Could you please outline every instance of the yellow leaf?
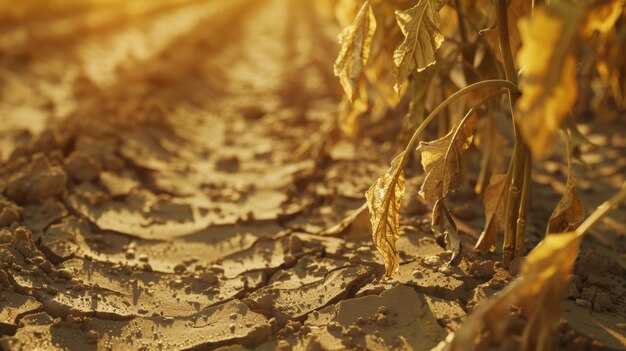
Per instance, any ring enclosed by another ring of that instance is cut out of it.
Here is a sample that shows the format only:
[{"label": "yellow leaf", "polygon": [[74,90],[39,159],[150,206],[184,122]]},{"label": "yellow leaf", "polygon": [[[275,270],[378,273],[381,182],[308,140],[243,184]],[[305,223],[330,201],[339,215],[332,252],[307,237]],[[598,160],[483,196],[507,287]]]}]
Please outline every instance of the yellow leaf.
[{"label": "yellow leaf", "polygon": [[348,26],[352,23],[362,4],[362,0],[338,0],[335,6],[334,11],[335,17],[339,25],[343,28]]},{"label": "yellow leaf", "polygon": [[405,153],[403,152],[393,161],[390,169],[378,179],[366,192],[367,205],[371,216],[372,234],[374,244],[385,260],[386,266],[386,275],[391,276],[396,272],[399,266],[399,255],[396,249],[396,242],[399,237],[399,217],[401,202],[405,188],[405,181],[402,166]]},{"label": "yellow leaf", "polygon": [[589,12],[584,30],[584,36],[591,36],[596,31],[602,34],[605,34],[615,29],[615,23],[619,18],[622,13],[623,9],[626,4],[626,1],[622,0],[616,0],[601,5],[594,8]]},{"label": "yellow leaf", "polygon": [[452,256],[449,262],[451,262],[460,254],[461,248],[461,243],[455,222],[446,205],[446,198],[442,198],[437,201],[433,207],[431,224],[431,228],[434,232],[445,235],[447,249],[452,251]]},{"label": "yellow leaf", "polygon": [[[510,2],[507,13],[508,21],[508,30],[511,50],[514,56],[517,54],[522,44],[520,36],[520,31],[517,24],[519,20],[530,15],[532,6],[533,0],[515,0]],[[496,20],[495,6],[488,4],[483,4],[488,6],[484,9],[488,10],[488,23],[493,23],[493,27],[483,32],[482,32],[491,48],[498,58],[502,63],[501,53],[497,28],[495,24]]]},{"label": "yellow leaf", "polygon": [[456,333],[452,335],[452,340],[441,349],[450,351],[475,349],[476,340],[479,336],[490,338],[489,342],[499,344],[510,332],[511,323],[517,320],[509,317],[511,305],[519,307],[526,319],[518,350],[550,350],[552,345],[550,338],[559,322],[562,314],[562,306],[564,289],[570,278],[579,249],[581,241],[588,229],[609,212],[623,202],[626,197],[626,182],[624,182],[620,191],[597,208],[575,231],[561,234],[548,234],[528,255],[522,265],[520,275],[491,300],[477,308]]},{"label": "yellow leaf", "polygon": [[578,252],[581,236],[575,233],[550,234],[528,255],[522,267],[520,276],[510,284],[493,299],[478,308],[474,312],[455,335],[451,343],[447,345],[447,350],[469,350],[482,330],[488,330],[493,341],[497,343],[505,337],[510,322],[509,313],[511,306],[519,306],[528,319],[523,331],[520,350],[549,350],[550,338],[554,329],[558,324],[562,314],[562,305],[564,288],[569,279]]},{"label": "yellow leaf", "polygon": [[357,80],[364,75],[364,68],[369,57],[372,39],[376,28],[376,21],[369,1],[365,1],[360,9],[351,25],[345,28],[339,36],[339,41],[341,45],[340,52],[334,64],[334,74],[339,77],[340,82],[349,99],[352,101],[357,93]]},{"label": "yellow leaf", "polygon": [[522,95],[518,100],[515,113],[516,123],[520,126],[523,137],[530,148],[534,157],[540,158],[547,154],[563,121],[577,98],[576,78],[576,60],[570,52],[570,47],[576,36],[577,18],[570,19],[562,15],[557,17],[549,14],[545,8],[536,9],[533,18],[525,18],[519,21],[519,28],[522,39],[523,45],[518,55],[518,62],[522,69],[523,74],[520,85]]},{"label": "yellow leaf", "polygon": [[505,163],[507,140],[505,136],[500,130],[494,117],[490,115],[477,121],[476,134],[474,143],[481,153],[481,166],[475,190],[476,194],[481,194],[488,178],[490,174],[495,174],[503,171]]},{"label": "yellow leaf", "polygon": [[485,218],[486,216],[485,228],[481,234],[475,246],[476,250],[482,253],[490,252],[494,252],[497,244],[497,232],[503,227],[505,220],[505,211],[506,203],[509,191],[510,177],[505,174],[496,174],[491,177],[490,182],[485,191],[483,198],[483,202],[485,210]]},{"label": "yellow leaf", "polygon": [[398,91],[409,75],[415,71],[420,72],[436,62],[435,54],[436,50],[440,47],[444,39],[443,35],[439,32],[440,19],[439,12],[445,3],[445,1],[439,0],[420,0],[414,7],[404,11],[396,11],[396,19],[405,38],[395,51],[393,57],[395,66],[396,82],[395,87]]},{"label": "yellow leaf", "polygon": [[575,230],[582,221],[584,216],[584,210],[582,202],[576,193],[575,186],[575,177],[568,180],[565,192],[551,215],[547,231],[549,233],[560,233],[568,231]]},{"label": "yellow leaf", "polygon": [[573,177],[572,160],[575,146],[572,142],[572,138],[570,135],[571,130],[564,128],[563,135],[565,140],[567,152],[567,185],[562,197],[550,217],[549,223],[547,228],[546,233],[560,233],[575,230],[582,221],[584,216],[584,210],[582,202],[576,193],[575,186],[576,179]]},{"label": "yellow leaf", "polygon": [[461,155],[468,149],[472,142],[474,130],[477,118],[475,113],[471,113],[460,122],[458,127],[451,130],[449,134],[440,139],[429,142],[420,142],[417,150],[421,155],[421,162],[425,172],[426,176],[420,190],[420,196],[429,202],[433,203],[444,197],[451,191],[456,191],[461,185]]},{"label": "yellow leaf", "polygon": [[339,107],[339,112],[337,116],[339,126],[342,132],[352,139],[356,139],[361,129],[361,125],[358,120],[368,111],[368,104],[364,97],[358,96],[352,103],[346,100],[342,101]]}]

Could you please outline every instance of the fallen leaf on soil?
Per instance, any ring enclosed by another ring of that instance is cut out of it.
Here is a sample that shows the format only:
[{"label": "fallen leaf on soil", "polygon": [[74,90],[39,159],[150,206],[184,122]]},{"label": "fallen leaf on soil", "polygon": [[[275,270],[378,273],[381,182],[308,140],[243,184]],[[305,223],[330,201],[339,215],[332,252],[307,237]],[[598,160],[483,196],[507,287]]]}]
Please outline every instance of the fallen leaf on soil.
[{"label": "fallen leaf on soil", "polygon": [[511,306],[519,306],[528,319],[522,333],[521,350],[549,350],[549,341],[554,329],[558,324],[562,314],[563,292],[568,280],[578,253],[581,236],[575,233],[564,234],[550,234],[528,255],[522,267],[520,276],[504,289],[497,297],[486,304],[479,307],[470,317],[456,334],[446,349],[450,351],[457,350],[469,350],[468,345],[472,345],[485,326],[495,342],[502,341],[506,335],[509,325],[509,312]]},{"label": "fallen leaf on soil", "polygon": [[429,202],[433,203],[446,196],[449,192],[457,190],[461,185],[461,154],[468,149],[472,142],[474,129],[477,121],[477,117],[475,113],[471,113],[462,120],[457,128],[455,128],[442,138],[429,142],[420,142],[417,150],[421,155],[421,162],[425,172],[426,176],[420,190],[420,196]]},{"label": "fallen leaf on soil", "polygon": [[415,71],[420,72],[436,62],[435,54],[436,50],[440,47],[444,39],[443,35],[439,31],[440,19],[439,12],[446,1],[438,0],[420,0],[414,7],[404,11],[396,11],[396,19],[405,37],[404,41],[400,45],[395,51],[393,55],[396,76],[397,80],[394,88],[398,91],[409,75]]},{"label": "fallen leaf on soil", "polygon": [[372,38],[376,29],[376,20],[369,1],[365,1],[360,9],[351,25],[345,28],[339,36],[339,41],[341,45],[341,50],[335,62],[334,69],[335,75],[339,77],[340,82],[350,101],[353,101],[357,92],[357,81],[362,75],[370,53]]},{"label": "fallen leaf on soil", "polygon": [[372,234],[374,244],[385,260],[386,266],[386,275],[391,276],[397,271],[399,264],[399,254],[396,248],[396,242],[399,236],[399,216],[401,203],[405,188],[405,183],[404,174],[401,161],[405,156],[404,152],[393,161],[390,169],[378,179],[366,192],[367,204],[371,216]]},{"label": "fallen leaf on soil", "polygon": [[494,252],[497,244],[497,234],[504,224],[505,220],[505,212],[506,202],[508,195],[508,191],[510,180],[510,176],[503,174],[496,174],[491,177],[490,182],[485,191],[483,199],[483,203],[485,210],[485,227],[478,240],[475,246],[476,250],[482,253],[490,252]]}]

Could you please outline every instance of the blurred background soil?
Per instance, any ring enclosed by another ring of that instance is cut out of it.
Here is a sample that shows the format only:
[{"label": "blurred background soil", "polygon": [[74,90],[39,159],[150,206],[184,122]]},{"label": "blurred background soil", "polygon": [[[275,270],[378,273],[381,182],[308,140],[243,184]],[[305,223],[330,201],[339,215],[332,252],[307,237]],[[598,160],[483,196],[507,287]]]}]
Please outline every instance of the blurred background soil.
[{"label": "blurred background soil", "polygon": [[[398,146],[394,143],[404,115],[391,113],[387,122],[368,127],[355,143],[324,129],[336,115],[342,91],[332,72],[339,29],[324,10],[324,2],[292,0],[159,0],[30,1],[0,4],[0,348],[7,350],[246,349],[276,350],[305,349],[431,350],[460,326],[471,311],[506,285],[513,276],[499,264],[499,253],[480,257],[471,250],[484,223],[481,201],[470,192],[461,192],[450,199],[452,211],[462,225],[464,253],[458,266],[446,266],[450,256],[430,230],[429,208],[416,197],[422,172],[409,172],[399,248],[402,262],[397,277],[384,279],[383,261],[371,243],[368,213],[360,211],[349,226],[327,230],[361,207],[365,190],[384,171]],[[553,341],[555,350],[626,350],[626,209],[622,206],[599,224],[585,242],[565,298],[566,313]],[[575,166],[579,194],[588,213],[619,188],[626,169],[626,139],[623,118],[583,123],[581,130],[592,142]],[[566,184],[563,145],[535,171],[527,248],[534,246],[543,236],[545,225]],[[518,321],[504,344],[480,344],[484,350],[516,350],[524,318],[511,314]],[[480,162],[475,150],[470,150],[470,165]],[[468,171],[467,184],[477,181]]]}]

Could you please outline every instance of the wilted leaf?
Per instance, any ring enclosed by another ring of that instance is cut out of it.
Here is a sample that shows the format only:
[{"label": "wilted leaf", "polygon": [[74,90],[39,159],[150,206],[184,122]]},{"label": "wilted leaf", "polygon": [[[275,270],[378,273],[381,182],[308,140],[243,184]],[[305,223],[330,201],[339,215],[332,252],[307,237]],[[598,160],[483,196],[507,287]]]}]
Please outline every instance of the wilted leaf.
[{"label": "wilted leaf", "polygon": [[461,242],[458,233],[457,227],[445,203],[446,199],[442,198],[437,201],[434,205],[432,215],[431,228],[435,233],[444,234],[446,239],[447,249],[452,251],[452,255],[450,262],[454,261],[456,257],[460,254],[461,248]]},{"label": "wilted leaf", "polygon": [[560,233],[575,230],[582,221],[584,214],[584,210],[582,202],[576,193],[575,186],[576,180],[573,176],[572,163],[573,147],[570,135],[567,129],[563,129],[563,134],[565,141],[567,150],[567,185],[562,197],[551,215],[546,233]]},{"label": "wilted leaf", "polygon": [[496,174],[491,177],[490,182],[485,191],[483,198],[483,202],[485,210],[485,216],[486,218],[485,227],[478,240],[475,246],[476,250],[483,253],[490,252],[494,252],[497,244],[497,233],[503,226],[505,222],[505,209],[509,191],[510,177],[505,174]]},{"label": "wilted leaf", "polygon": [[369,57],[372,39],[376,28],[376,21],[369,1],[365,1],[356,16],[352,24],[344,29],[339,36],[339,41],[341,45],[340,52],[334,64],[334,74],[339,77],[341,85],[349,98],[352,101],[357,93],[357,81],[360,77],[363,78],[364,67]]},{"label": "wilted leaf", "polygon": [[619,18],[623,11],[624,6],[626,5],[626,1],[621,0],[617,0],[604,3],[594,8],[588,12],[587,20],[584,29],[584,35],[589,36],[593,34],[593,32],[598,32],[602,34],[605,34],[611,31],[615,28],[615,23]]},{"label": "wilted leaf", "polygon": [[443,35],[439,32],[440,19],[439,12],[446,1],[440,0],[420,0],[414,7],[404,11],[396,11],[396,18],[405,38],[404,40],[395,51],[393,55],[396,77],[397,81],[395,87],[397,91],[413,71],[419,72],[436,62],[435,53],[440,46],[444,39]]},{"label": "wilted leaf", "polygon": [[569,149],[573,158],[576,158],[580,161],[584,163],[581,157],[582,152],[580,148],[584,145],[594,146],[594,144],[579,130],[577,125],[573,117],[569,115],[563,123],[563,127],[569,135],[571,139]]},{"label": "wilted leaf", "polygon": [[368,104],[364,97],[359,96],[352,102],[347,100],[342,101],[339,107],[338,120],[338,125],[342,132],[350,138],[355,139],[359,134],[361,127],[359,123],[359,118],[364,115],[364,113],[368,111]]},{"label": "wilted leaf", "polygon": [[489,174],[495,174],[503,171],[505,162],[507,139],[500,130],[493,116],[489,116],[477,121],[475,144],[477,148],[481,151],[481,167],[475,190],[476,194],[481,194]]},{"label": "wilted leaf", "polygon": [[405,184],[404,173],[402,167],[402,159],[406,153],[403,152],[393,161],[390,169],[378,179],[366,192],[367,205],[371,216],[372,231],[372,235],[375,246],[384,258],[386,265],[386,275],[391,276],[396,272],[399,266],[399,255],[396,249],[396,242],[399,237],[399,219],[400,207],[405,188]]},{"label": "wilted leaf", "polygon": [[550,338],[554,329],[558,324],[562,314],[562,305],[564,288],[569,279],[578,252],[581,236],[575,233],[564,234],[550,234],[528,255],[522,267],[520,276],[511,283],[492,300],[476,309],[470,317],[456,333],[451,343],[447,345],[447,350],[471,350],[473,344],[483,328],[489,331],[493,341],[498,342],[504,338],[509,327],[509,313],[511,305],[520,307],[528,319],[523,331],[520,350],[549,350]]},{"label": "wilted leaf", "polygon": [[446,196],[449,192],[457,190],[461,185],[461,154],[468,149],[472,142],[474,130],[477,118],[475,113],[471,113],[460,122],[458,127],[451,130],[449,134],[440,139],[429,142],[420,142],[417,150],[421,155],[421,162],[426,174],[424,181],[420,190],[420,196],[429,202],[433,203]]},{"label": "wilted leaf", "polygon": [[626,182],[624,182],[620,191],[597,208],[575,231],[561,234],[548,234],[528,255],[522,265],[520,275],[497,295],[485,304],[478,307],[455,334],[451,335],[452,339],[443,349],[448,351],[463,350],[473,350],[477,337],[486,335],[495,343],[501,342],[510,330],[510,323],[515,320],[509,316],[511,306],[518,306],[527,319],[521,337],[519,350],[551,350],[550,338],[559,322],[562,314],[563,293],[572,271],[579,249],[581,241],[588,229],[610,211],[623,202],[626,197]]},{"label": "wilted leaf", "polygon": [[[533,0],[517,0],[513,1],[510,1],[507,14],[508,20],[508,30],[511,50],[514,56],[517,54],[522,44],[520,36],[520,31],[518,27],[518,21],[525,17],[530,16]],[[493,23],[492,27],[480,32],[485,36],[487,42],[499,60],[502,60],[499,42],[498,30],[496,24],[496,11],[495,6],[486,3],[484,9],[488,11],[488,23]]]},{"label": "wilted leaf", "polygon": [[549,233],[560,233],[573,230],[582,222],[584,215],[584,210],[582,202],[576,193],[575,186],[575,178],[570,178],[567,183],[565,192],[554,210],[551,214],[547,231]]},{"label": "wilted leaf", "polygon": [[416,128],[417,129],[426,116],[426,102],[429,90],[429,89],[438,71],[437,65],[434,65],[419,74],[414,74],[409,81],[410,82],[407,89],[407,95],[410,96],[410,102],[403,129],[403,134],[400,136],[402,141],[405,137],[407,142]]},{"label": "wilted leaf", "polygon": [[570,52],[570,48],[575,40],[582,9],[571,6],[571,14],[558,16],[551,14],[544,8],[536,9],[533,18],[525,18],[519,21],[519,27],[523,45],[518,55],[518,61],[523,73],[520,85],[522,95],[517,102],[515,115],[517,124],[521,129],[522,134],[534,157],[540,158],[548,152],[552,145],[556,134],[577,97],[576,78],[576,60]]}]

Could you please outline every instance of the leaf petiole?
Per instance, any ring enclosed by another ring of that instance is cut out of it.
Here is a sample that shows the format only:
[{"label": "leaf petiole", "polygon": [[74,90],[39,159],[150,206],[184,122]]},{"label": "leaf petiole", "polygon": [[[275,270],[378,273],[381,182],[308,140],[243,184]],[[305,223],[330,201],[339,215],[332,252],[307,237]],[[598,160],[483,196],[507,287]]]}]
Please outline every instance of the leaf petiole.
[{"label": "leaf petiole", "polygon": [[424,131],[440,112],[457,99],[475,90],[487,87],[502,87],[506,88],[513,93],[517,93],[518,89],[516,85],[507,80],[494,79],[496,80],[486,80],[472,84],[463,88],[451,95],[441,103],[427,116],[414,133],[407,146],[405,149],[405,153],[400,162],[401,167],[404,163],[408,153],[415,148],[415,146]]}]

